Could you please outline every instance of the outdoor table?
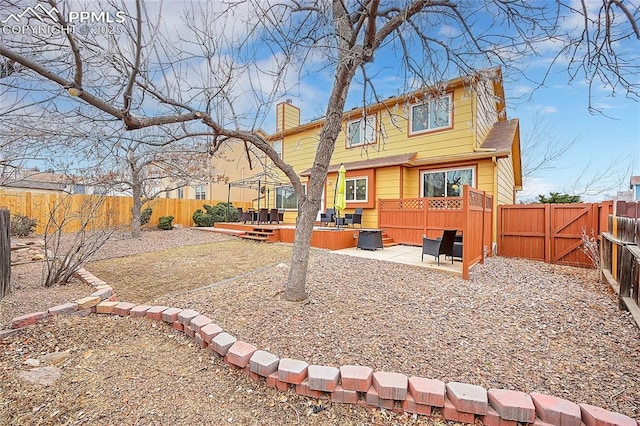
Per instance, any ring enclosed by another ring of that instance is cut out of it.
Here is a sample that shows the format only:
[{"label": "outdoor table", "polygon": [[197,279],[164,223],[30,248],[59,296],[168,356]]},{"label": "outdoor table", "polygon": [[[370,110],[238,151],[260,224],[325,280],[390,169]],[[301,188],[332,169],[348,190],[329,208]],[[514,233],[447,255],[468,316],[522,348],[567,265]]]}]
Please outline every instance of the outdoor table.
[{"label": "outdoor table", "polygon": [[374,250],[374,251],[378,248],[383,249],[382,236],[382,231],[379,229],[365,229],[359,230],[358,239],[358,243],[357,248],[367,250]]}]

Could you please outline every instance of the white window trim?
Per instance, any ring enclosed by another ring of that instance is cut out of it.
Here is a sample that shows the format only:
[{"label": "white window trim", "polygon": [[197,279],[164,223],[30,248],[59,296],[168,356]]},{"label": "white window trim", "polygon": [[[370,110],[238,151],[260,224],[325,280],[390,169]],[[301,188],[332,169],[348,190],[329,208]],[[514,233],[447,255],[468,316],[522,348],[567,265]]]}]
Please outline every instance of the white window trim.
[{"label": "white window trim", "polygon": [[[355,120],[351,120],[347,122],[347,126],[346,130],[347,136],[347,148],[353,148],[367,145],[371,145],[376,143],[377,135],[377,114],[372,114]],[[366,136],[366,130],[368,126],[366,123],[364,129],[361,129],[360,135],[362,135],[362,140],[358,143],[350,143],[351,138],[350,131],[351,124],[358,122],[365,122],[371,120],[373,121],[370,127],[373,127],[373,140],[367,143]]]},{"label": "white window trim", "polygon": [[[352,177],[346,178],[347,182],[351,180],[355,181],[358,180],[364,179],[366,183],[365,184],[365,199],[363,200],[358,200],[354,199],[352,200],[346,199],[347,204],[348,203],[364,203],[368,202],[368,196],[369,186],[368,177],[366,176],[361,176],[357,177]],[[354,195],[355,197],[355,192]]]},{"label": "white window trim", "polygon": [[[419,192],[421,198],[432,198],[430,197],[424,197],[424,174],[447,172],[459,170],[471,170],[472,174],[472,183],[471,187],[475,188],[477,183],[476,176],[476,168],[473,166],[463,166],[461,167],[445,168],[429,170],[422,170],[420,173],[420,194]],[[446,193],[445,197],[436,197],[439,198],[445,198],[450,196]],[[445,190],[446,188],[446,180],[445,182]]]},{"label": "white window trim", "polygon": [[429,127],[429,128],[417,131],[413,131],[413,108],[421,106],[426,103],[426,100],[419,103],[411,104],[409,110],[408,125],[409,135],[418,135],[432,132],[444,129],[452,128],[453,118],[453,97],[451,93],[446,94],[437,98],[432,98],[427,101],[430,103],[440,98],[449,97],[449,112],[448,123],[446,126],[434,127],[435,128]]},{"label": "white window trim", "polygon": [[[199,200],[206,200],[207,190],[206,185],[202,184],[199,184],[194,187],[195,198]],[[199,193],[200,194],[204,194],[204,198],[198,198]],[[203,189],[203,191],[199,191],[199,187]]]},{"label": "white window trim", "polygon": [[[278,154],[279,158],[283,159],[283,149],[284,145],[283,143],[283,139],[280,139],[273,142],[272,147]],[[280,150],[276,149],[276,145],[279,144]]]}]

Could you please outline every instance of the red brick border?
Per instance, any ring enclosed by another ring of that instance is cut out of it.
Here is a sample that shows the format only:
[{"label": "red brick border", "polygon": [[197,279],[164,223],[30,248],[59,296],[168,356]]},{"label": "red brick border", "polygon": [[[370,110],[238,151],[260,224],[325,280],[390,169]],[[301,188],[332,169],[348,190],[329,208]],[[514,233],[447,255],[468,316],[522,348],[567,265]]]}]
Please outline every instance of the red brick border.
[{"label": "red brick border", "polygon": [[445,419],[471,424],[478,420],[488,426],[502,426],[514,424],[518,421],[533,424],[601,426],[601,425],[638,426],[640,422],[625,415],[586,404],[578,404],[555,397],[533,392],[529,394],[510,390],[486,389],[475,385],[453,382],[445,384],[438,380],[406,376],[400,373],[375,371],[365,366],[309,366],[305,361],[282,358],[237,339],[194,310],[159,306],[137,305],[125,302],[113,303],[118,299],[112,288],[84,269],[76,271],[76,277],[92,287],[93,293],[74,302],[52,307],[45,311],[28,314],[13,318],[11,330],[0,330],[0,339],[7,338],[23,327],[31,325],[48,316],[84,312],[112,315],[143,317],[162,322],[196,339],[199,347],[208,347],[213,353],[223,357],[224,362],[273,388],[284,391],[294,385],[296,393],[312,398],[326,397],[335,402],[398,410],[428,416],[434,411],[443,415]]}]

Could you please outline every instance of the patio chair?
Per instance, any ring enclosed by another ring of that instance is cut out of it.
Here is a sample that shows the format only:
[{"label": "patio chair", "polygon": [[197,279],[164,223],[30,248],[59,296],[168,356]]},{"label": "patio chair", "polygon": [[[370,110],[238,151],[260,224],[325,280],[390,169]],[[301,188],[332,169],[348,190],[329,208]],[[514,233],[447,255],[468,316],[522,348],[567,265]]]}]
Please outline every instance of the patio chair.
[{"label": "patio chair", "polygon": [[279,214],[278,209],[273,208],[269,210],[269,223],[274,223],[274,221],[277,225],[279,222]]},{"label": "patio chair", "polygon": [[237,207],[237,222],[241,222],[243,219],[243,208],[241,207]]},{"label": "patio chair", "polygon": [[327,224],[327,226],[331,223],[335,223],[336,216],[335,215],[335,209],[333,208],[329,208],[331,209],[327,209],[325,213],[321,213],[320,222],[323,224]]},{"label": "patio chair", "polygon": [[253,212],[251,211],[243,211],[241,217],[239,213],[239,221],[241,221],[245,224],[248,222],[246,221],[252,222],[253,220]]},{"label": "patio chair", "polygon": [[457,230],[445,230],[441,239],[430,239],[423,236],[422,261],[424,260],[424,254],[433,255],[437,260],[438,267],[439,263],[440,255],[445,254],[445,256],[451,256],[452,262],[453,265],[453,247]]},{"label": "patio chair", "polygon": [[362,227],[362,220],[363,208],[356,208],[354,213],[352,214],[346,214],[344,220],[344,224],[347,225],[351,224],[355,228],[355,224],[359,224],[361,229]]},{"label": "patio chair", "polygon": [[268,223],[269,221],[269,210],[265,208],[261,208],[259,211],[258,222],[258,224],[263,223]]}]

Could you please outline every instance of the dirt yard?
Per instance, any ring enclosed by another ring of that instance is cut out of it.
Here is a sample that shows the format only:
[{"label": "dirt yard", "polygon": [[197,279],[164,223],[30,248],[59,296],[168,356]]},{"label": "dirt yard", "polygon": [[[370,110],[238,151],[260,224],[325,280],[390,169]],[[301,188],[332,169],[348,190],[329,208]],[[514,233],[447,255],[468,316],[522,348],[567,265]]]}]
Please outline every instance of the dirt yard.
[{"label": "dirt yard", "polygon": [[[140,241],[123,238],[110,242],[87,269],[116,288],[120,300],[196,309],[235,336],[282,357],[291,357],[325,365],[362,364],[381,370],[528,392],[537,391],[596,405],[640,419],[640,333],[627,313],[619,312],[611,294],[592,271],[496,257],[473,269],[471,281],[417,267],[349,257],[322,250],[312,250],[308,280],[311,303],[300,305],[280,300],[292,248],[285,245],[256,243],[184,228],[167,232],[147,232]],[[53,318],[26,329],[0,343],[0,390],[9,397],[0,402],[0,423],[9,418],[9,424],[90,424],[98,422],[137,424],[182,423],[211,424],[446,424],[438,418],[419,418],[301,398],[291,392],[275,392],[236,373],[180,333],[151,320],[93,315],[85,318],[74,316]],[[0,303],[0,319],[5,326],[12,317],[86,296],[87,288],[78,283],[51,289],[38,288],[39,267],[21,265],[14,274],[18,289]],[[61,377],[49,387],[27,384],[17,376],[42,361],[44,354],[68,350],[68,357],[55,366],[61,369]]]}]

